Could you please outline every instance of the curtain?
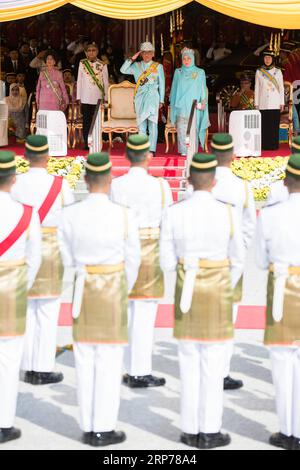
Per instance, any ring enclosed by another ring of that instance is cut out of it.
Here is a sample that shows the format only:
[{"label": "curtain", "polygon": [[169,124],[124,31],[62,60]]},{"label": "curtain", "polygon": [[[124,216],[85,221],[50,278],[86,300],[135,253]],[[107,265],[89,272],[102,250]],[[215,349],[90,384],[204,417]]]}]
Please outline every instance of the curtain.
[{"label": "curtain", "polygon": [[[173,10],[182,7],[192,0],[96,0],[75,0],[71,1],[61,0],[0,0],[0,21],[9,21],[31,16],[49,11],[68,3],[78,7],[103,16],[120,19],[141,19],[159,15]],[[300,0],[195,0],[207,7],[229,16],[242,20],[258,24],[275,28],[290,29],[298,29],[300,24]]]}]

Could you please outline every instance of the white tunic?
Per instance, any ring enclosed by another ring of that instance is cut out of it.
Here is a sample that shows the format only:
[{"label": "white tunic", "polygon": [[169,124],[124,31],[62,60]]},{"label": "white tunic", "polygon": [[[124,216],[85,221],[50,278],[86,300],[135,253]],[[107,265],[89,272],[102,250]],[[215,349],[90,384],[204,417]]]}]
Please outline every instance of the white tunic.
[{"label": "white tunic", "polygon": [[267,207],[262,210],[258,219],[256,247],[256,258],[258,266],[262,269],[268,269],[270,263],[281,263],[290,266],[300,266],[300,193],[292,193],[286,202]]},{"label": "white tunic", "polygon": [[259,110],[279,109],[281,105],[284,105],[284,89],[283,76],[281,70],[275,67],[267,71],[270,74],[277,80],[279,87],[279,92],[277,89],[271,82],[259,69],[256,71],[255,84],[255,106],[258,106]]},{"label": "white tunic", "polygon": [[[33,211],[31,222],[29,227],[29,231],[25,232],[12,247],[8,250],[0,257],[0,261],[14,261],[25,259],[28,267],[27,277],[28,281],[28,288],[31,288],[41,263],[41,236],[39,219],[37,213]],[[9,193],[0,191],[0,220],[4,222],[0,224],[0,242],[6,239],[17,225],[23,213],[23,206],[14,200]]]},{"label": "white tunic", "polygon": [[[140,246],[138,228],[132,212],[110,201],[107,195],[92,193],[85,200],[81,202],[64,209],[62,220],[59,230],[59,238],[62,249],[62,256],[65,267],[81,267],[87,265],[100,265],[107,264],[111,265],[118,264],[125,261],[125,268],[129,291],[131,290],[137,278],[140,261]],[[127,212],[127,223],[125,216]]]},{"label": "white tunic", "polygon": [[[77,82],[77,99],[81,101],[81,103],[85,104],[96,105],[98,100],[103,99],[102,94],[99,88],[96,83],[89,74],[81,61],[79,65],[78,75]],[[89,61],[90,65],[94,70],[96,76],[99,81],[103,85],[105,92],[104,98],[106,102],[108,98],[108,88],[109,84],[108,71],[107,66],[97,59],[95,62]]]},{"label": "white tunic", "polygon": [[213,196],[217,199],[222,202],[228,203],[236,207],[239,216],[243,234],[244,245],[247,250],[251,243],[255,233],[256,217],[256,212],[254,196],[249,183],[239,178],[233,174],[230,168],[222,166],[218,166],[216,169],[216,178],[217,182],[212,191]]},{"label": "white tunic", "polygon": [[[17,181],[12,190],[12,196],[17,200],[25,204],[31,205],[38,211],[48,194],[53,182],[54,177],[48,173],[46,169],[40,168],[31,168],[28,172],[17,176]],[[63,206],[72,204],[74,201],[74,196],[69,186],[68,182],[64,180],[61,193],[54,202],[49,212],[42,223],[43,227],[57,227],[60,220]]]},{"label": "white tunic", "polygon": [[164,195],[164,208],[173,203],[171,188],[165,179],[159,179],[149,175],[145,169],[138,167],[132,167],[126,175],[113,179],[111,187],[111,199],[116,202],[126,207],[133,209],[137,220],[139,228],[155,228],[160,226],[163,212],[162,201],[162,186]]},{"label": "white tunic", "polygon": [[287,188],[284,184],[284,180],[280,180],[271,184],[270,189],[270,190],[265,206],[268,206],[276,204],[280,202],[283,202],[287,200],[289,196],[289,193]]},{"label": "white tunic", "polygon": [[232,208],[233,236],[230,236],[231,226],[228,206],[214,199],[211,193],[204,191],[195,191],[189,198],[166,209],[163,219],[161,237],[161,268],[168,271],[175,271],[179,259],[183,258],[217,260],[223,260],[229,258],[231,265],[232,286],[235,287],[243,271],[244,257],[244,248],[240,225],[238,216],[234,208]]}]

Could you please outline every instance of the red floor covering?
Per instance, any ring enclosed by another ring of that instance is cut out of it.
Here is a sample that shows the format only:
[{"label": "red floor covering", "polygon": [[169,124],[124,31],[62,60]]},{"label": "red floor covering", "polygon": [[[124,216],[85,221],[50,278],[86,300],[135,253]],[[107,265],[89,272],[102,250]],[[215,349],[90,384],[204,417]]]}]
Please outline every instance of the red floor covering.
[{"label": "red floor covering", "polygon": [[[183,159],[177,152],[177,149],[172,149],[171,146],[169,153],[165,155],[165,144],[158,144],[156,156],[154,160],[160,158],[164,158],[164,166],[168,166],[168,164],[172,166],[178,166]],[[262,157],[269,157],[273,158],[277,156],[287,156],[291,154],[288,144],[281,144],[279,149],[275,151],[262,151]],[[5,147],[1,147],[0,150],[10,150],[21,156],[24,155],[24,144],[16,144],[14,139],[10,139],[9,145]],[[125,145],[120,143],[116,143],[111,151],[111,155],[113,159],[118,158],[123,158],[125,150]],[[81,156],[86,156],[89,152],[82,150],[82,148],[78,148],[74,149],[68,149],[68,157]],[[107,150],[109,145],[105,144],[104,143],[103,150]]]},{"label": "red floor covering", "polygon": [[[265,315],[266,308],[263,306],[240,306],[239,308],[237,321],[235,325],[237,329],[249,329],[260,330],[265,328],[266,318],[266,313]],[[162,304],[158,308],[158,312],[156,322],[156,328],[172,328],[174,323],[174,305]],[[71,304],[62,304],[61,307],[59,322],[59,326],[72,326],[72,308]]]}]

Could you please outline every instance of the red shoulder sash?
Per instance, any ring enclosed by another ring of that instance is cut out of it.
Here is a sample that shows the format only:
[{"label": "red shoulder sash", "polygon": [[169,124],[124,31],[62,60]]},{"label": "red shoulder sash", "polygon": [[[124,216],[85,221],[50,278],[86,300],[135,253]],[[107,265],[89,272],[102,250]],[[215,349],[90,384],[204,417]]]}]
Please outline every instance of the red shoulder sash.
[{"label": "red shoulder sash", "polygon": [[23,213],[17,225],[13,230],[8,236],[7,238],[0,243],[0,256],[1,256],[11,248],[20,238],[28,228],[30,224],[32,215],[33,208],[31,206],[23,205]]},{"label": "red shoulder sash", "polygon": [[52,184],[48,194],[40,208],[38,212],[40,220],[41,224],[42,223],[49,212],[54,203],[58,196],[61,191],[63,182],[63,178],[59,176],[55,176]]}]

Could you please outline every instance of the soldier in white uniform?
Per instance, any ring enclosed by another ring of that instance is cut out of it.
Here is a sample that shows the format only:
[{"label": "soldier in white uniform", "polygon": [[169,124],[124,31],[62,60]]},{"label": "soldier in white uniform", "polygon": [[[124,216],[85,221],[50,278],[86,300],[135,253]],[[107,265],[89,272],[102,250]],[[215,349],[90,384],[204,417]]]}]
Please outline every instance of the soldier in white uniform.
[{"label": "soldier in white uniform", "polygon": [[30,163],[30,170],[22,175],[18,175],[16,183],[12,189],[12,194],[14,198],[23,203],[32,205],[38,212],[42,228],[42,263],[35,281],[29,293],[26,328],[25,344],[22,364],[22,368],[25,372],[24,381],[36,385],[59,382],[64,379],[62,374],[53,372],[55,364],[57,330],[60,307],[60,297],[62,288],[63,268],[57,237],[57,227],[59,223],[63,206],[74,203],[74,196],[67,182],[62,177],[50,175],[47,171],[48,153],[49,148],[46,136],[32,135],[27,138],[25,146],[25,155]]},{"label": "soldier in white uniform", "polygon": [[[253,193],[249,184],[246,180],[241,179],[232,173],[231,168],[231,163],[234,157],[234,153],[233,140],[231,134],[222,133],[218,133],[213,135],[211,144],[212,150],[217,158],[218,164],[216,171],[216,184],[211,192],[217,200],[231,205],[235,207],[238,213],[242,230],[245,252],[247,252],[252,242],[255,233],[256,219],[256,211],[254,197]],[[232,347],[234,343],[230,343],[228,351],[224,382],[224,389],[237,389],[243,386],[242,380],[235,380],[230,377],[230,363],[233,352]],[[235,290],[234,297],[233,318],[236,322],[239,303],[242,298],[242,276]]]},{"label": "soldier in white uniform", "polygon": [[88,149],[88,135],[98,100],[107,101],[109,81],[107,65],[100,61],[97,57],[98,53],[98,48],[95,43],[88,45],[86,52],[87,58],[80,61],[77,82],[77,98],[81,103],[81,109],[83,117],[83,134],[85,145],[85,149]]},{"label": "soldier in white uniform", "polygon": [[283,76],[281,70],[275,66],[275,57],[274,52],[270,50],[263,51],[264,59],[264,64],[261,68],[257,70],[255,80],[255,108],[260,110],[261,114],[262,148],[264,150],[275,150],[279,148],[279,134],[280,114],[284,109],[284,89]]},{"label": "soldier in white uniform", "polygon": [[233,290],[243,272],[244,248],[239,219],[233,207],[216,200],[211,193],[213,187],[217,162],[214,155],[206,154],[195,154],[190,167],[190,181],[195,189],[191,197],[168,208],[163,217],[161,237],[161,267],[170,272],[177,271],[175,298],[175,324],[174,335],[178,340],[179,359],[181,382],[181,441],[190,446],[207,449],[230,444],[230,437],[221,433],[223,406],[223,383],[227,343],[233,340],[232,306]]},{"label": "soldier in white uniform", "polygon": [[10,190],[15,181],[16,168],[15,155],[11,152],[0,152],[0,290],[0,444],[21,437],[21,431],[13,427],[16,411],[19,377],[19,372],[23,349],[26,317],[27,292],[32,285],[40,265],[41,259],[41,241],[40,226],[38,218],[32,207],[23,205],[17,202],[11,197]]},{"label": "soldier in white uniform", "polygon": [[115,431],[120,401],[120,388],[124,346],[128,340],[127,316],[128,294],[136,280],[140,263],[140,248],[138,227],[132,211],[110,201],[108,197],[111,179],[110,164],[108,153],[90,154],[86,164],[86,181],[90,194],[84,201],[65,209],[60,232],[63,247],[62,251],[65,267],[74,267],[76,271],[76,278],[73,305],[74,324],[73,329],[75,362],[80,413],[80,426],[84,433],[82,441],[93,446],[101,446],[120,443],[126,439],[125,433]]},{"label": "soldier in white uniform", "polygon": [[164,280],[159,261],[159,237],[163,208],[173,203],[171,190],[167,182],[163,179],[150,176],[147,171],[150,162],[149,149],[149,141],[146,135],[140,135],[133,135],[129,137],[126,148],[126,154],[131,164],[131,168],[127,174],[113,180],[111,190],[111,199],[134,210],[140,231],[142,255],[142,261],[137,281],[130,294],[129,319],[129,345],[125,354],[125,368],[127,373],[124,377],[124,382],[132,387],[144,387],[165,385],[165,379],[152,376],[152,356],[154,329],[157,311],[158,300],[164,296]]},{"label": "soldier in white uniform", "polygon": [[259,219],[257,234],[257,261],[259,266],[265,270],[269,269],[267,304],[267,323],[264,340],[270,351],[273,379],[275,390],[277,412],[279,419],[280,432],[272,435],[269,440],[272,445],[286,449],[300,450],[300,317],[299,312],[300,290],[300,240],[299,236],[300,228],[300,154],[293,154],[290,158],[287,166],[285,184],[289,191],[289,197],[287,201],[262,209]]},{"label": "soldier in white uniform", "polygon": [[[283,202],[287,200],[289,196],[288,190],[286,185],[284,184],[284,180],[280,180],[275,182],[271,185],[270,190],[265,206],[268,206],[276,204],[280,202]],[[291,152],[294,153],[300,153],[300,136],[297,136],[293,138],[293,139],[291,147]]]}]

